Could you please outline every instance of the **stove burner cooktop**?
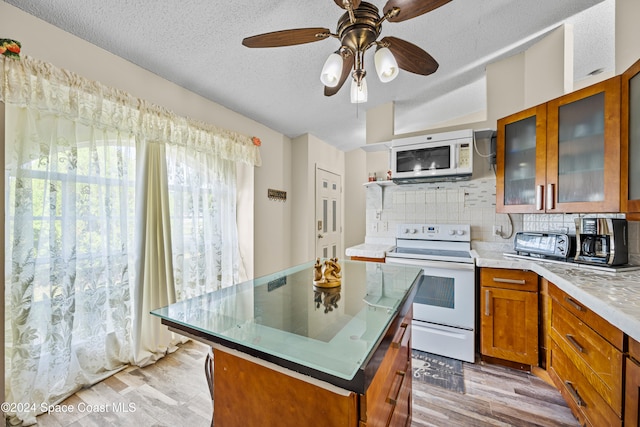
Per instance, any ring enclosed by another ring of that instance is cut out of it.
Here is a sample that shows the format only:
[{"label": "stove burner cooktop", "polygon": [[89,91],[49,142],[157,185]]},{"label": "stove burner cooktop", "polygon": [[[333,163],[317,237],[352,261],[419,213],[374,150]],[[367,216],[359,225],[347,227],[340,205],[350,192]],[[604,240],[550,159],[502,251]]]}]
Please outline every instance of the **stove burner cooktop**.
[{"label": "stove burner cooktop", "polygon": [[470,226],[457,224],[399,224],[396,236],[396,248],[388,252],[387,256],[391,258],[401,258],[421,260],[431,260],[470,263],[474,262],[470,252]]},{"label": "stove burner cooktop", "polygon": [[391,251],[391,253],[413,255],[417,257],[423,256],[426,257],[435,257],[433,256],[442,257],[456,258],[471,259],[472,257],[468,251],[455,251],[449,250],[427,249],[397,247]]}]

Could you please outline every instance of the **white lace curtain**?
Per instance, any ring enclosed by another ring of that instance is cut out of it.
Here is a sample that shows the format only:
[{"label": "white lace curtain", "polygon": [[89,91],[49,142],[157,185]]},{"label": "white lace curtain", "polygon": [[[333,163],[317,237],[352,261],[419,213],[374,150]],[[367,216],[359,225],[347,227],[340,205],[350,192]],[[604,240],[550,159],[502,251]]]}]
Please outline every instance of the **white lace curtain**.
[{"label": "white lace curtain", "polygon": [[[236,192],[235,163],[260,164],[259,151],[250,138],[177,116],[157,106],[29,57],[16,60],[0,57],[0,100],[6,104],[6,219],[7,240],[5,246],[5,368],[7,401],[55,404],[81,387],[92,384],[130,363],[145,365],[173,350],[176,339],[148,311],[174,301],[235,283],[238,275],[239,258],[235,204]],[[37,408],[12,415],[28,424],[34,422]]]}]

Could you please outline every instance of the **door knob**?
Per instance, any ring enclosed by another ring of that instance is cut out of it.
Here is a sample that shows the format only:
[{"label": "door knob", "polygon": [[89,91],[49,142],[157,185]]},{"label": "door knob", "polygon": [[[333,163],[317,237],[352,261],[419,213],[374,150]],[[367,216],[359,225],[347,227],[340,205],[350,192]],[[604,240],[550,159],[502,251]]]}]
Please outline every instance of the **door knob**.
[{"label": "door knob", "polygon": [[319,233],[317,237],[320,239],[325,237],[323,236],[325,235],[320,234]]}]

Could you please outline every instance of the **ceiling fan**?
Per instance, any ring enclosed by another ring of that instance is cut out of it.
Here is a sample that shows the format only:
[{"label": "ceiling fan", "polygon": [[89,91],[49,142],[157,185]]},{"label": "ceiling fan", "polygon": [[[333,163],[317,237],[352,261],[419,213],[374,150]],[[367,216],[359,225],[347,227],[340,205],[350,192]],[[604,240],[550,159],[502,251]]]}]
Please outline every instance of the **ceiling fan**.
[{"label": "ceiling fan", "polygon": [[434,73],[439,65],[435,59],[420,47],[398,38],[387,36],[379,40],[382,21],[401,22],[429,12],[447,3],[452,0],[387,0],[381,16],[376,5],[358,0],[333,0],[337,5],[346,11],[338,21],[336,33],[331,33],[330,29],[319,27],[282,30],[253,36],[243,39],[242,44],[247,47],[258,48],[290,46],[318,41],[331,37],[339,39],[341,43],[340,48],[328,56],[321,73],[321,80],[325,87],[323,92],[327,96],[331,96],[338,92],[350,75],[352,76],[351,91],[351,103],[367,102],[367,90],[363,61],[365,52],[371,47],[376,46],[374,61],[377,73],[381,81],[386,82],[393,80],[398,75],[398,69],[421,75],[428,75]]}]

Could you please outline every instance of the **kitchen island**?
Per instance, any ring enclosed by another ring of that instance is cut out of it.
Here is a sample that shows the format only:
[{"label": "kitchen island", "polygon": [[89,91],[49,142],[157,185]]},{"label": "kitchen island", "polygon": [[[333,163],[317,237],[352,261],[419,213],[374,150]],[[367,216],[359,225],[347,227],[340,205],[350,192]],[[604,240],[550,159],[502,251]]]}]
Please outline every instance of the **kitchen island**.
[{"label": "kitchen island", "polygon": [[207,372],[214,403],[214,425],[225,426],[295,426],[317,424],[332,426],[409,425],[411,417],[411,307],[421,269],[417,267],[343,261],[341,286],[336,288],[319,288],[313,286],[314,264],[309,263],[170,305],[153,311],[171,330],[211,345],[215,367]]}]

